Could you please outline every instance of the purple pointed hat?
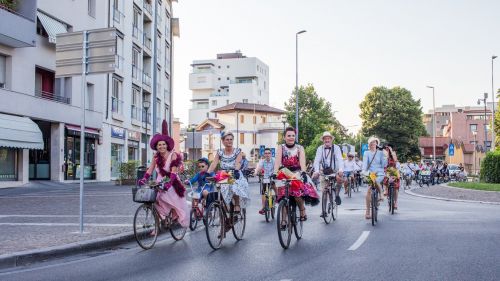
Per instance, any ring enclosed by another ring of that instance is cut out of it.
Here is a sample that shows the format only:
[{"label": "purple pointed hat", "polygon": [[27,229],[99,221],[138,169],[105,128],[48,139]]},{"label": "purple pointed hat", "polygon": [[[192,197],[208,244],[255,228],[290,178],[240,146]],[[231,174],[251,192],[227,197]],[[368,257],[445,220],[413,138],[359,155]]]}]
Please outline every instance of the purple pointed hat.
[{"label": "purple pointed hat", "polygon": [[161,141],[165,141],[167,145],[167,150],[171,152],[174,148],[174,141],[168,134],[168,126],[166,120],[163,120],[162,125],[162,134],[158,133],[154,135],[150,142],[150,146],[153,150],[157,150],[156,147],[158,142]]}]

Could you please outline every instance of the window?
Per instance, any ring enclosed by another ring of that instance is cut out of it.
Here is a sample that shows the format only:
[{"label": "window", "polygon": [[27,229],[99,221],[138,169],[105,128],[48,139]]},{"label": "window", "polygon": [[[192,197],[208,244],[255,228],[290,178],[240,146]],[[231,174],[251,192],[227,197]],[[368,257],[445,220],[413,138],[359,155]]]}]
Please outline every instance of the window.
[{"label": "window", "polygon": [[167,104],[165,104],[165,114],[164,118],[167,122],[168,124],[170,120],[170,114],[169,105]]},{"label": "window", "polygon": [[94,84],[90,83],[87,83],[87,87],[86,94],[87,94],[85,102],[86,108],[88,110],[94,110]]},{"label": "window", "polygon": [[266,88],[266,81],[264,81],[264,91]]},{"label": "window", "polygon": [[472,132],[477,131],[477,124],[470,124],[470,131]]},{"label": "window", "polygon": [[134,7],[133,12],[133,37],[137,39],[137,37],[138,39],[140,34],[139,29],[140,16],[141,14],[139,10]]},{"label": "window", "polygon": [[253,116],[253,124],[256,124],[257,122],[257,117],[255,116]]},{"label": "window", "polygon": [[96,4],[96,0],[88,0],[88,15],[95,18]]},{"label": "window", "polygon": [[261,116],[261,121],[262,123],[266,123],[266,117],[265,116]]},{"label": "window", "polygon": [[243,99],[243,103],[248,103],[248,99]]},{"label": "window", "polygon": [[240,115],[240,123],[243,124],[244,122],[244,115]]},{"label": "window", "polygon": [[212,106],[217,106],[217,100],[212,100]]},{"label": "window", "polygon": [[50,99],[53,99],[54,94],[54,90],[55,76],[54,72],[49,71],[36,67],[35,72],[35,89],[37,96]]},{"label": "window", "polygon": [[134,87],[133,86],[132,90],[131,113],[131,118],[137,120],[139,120],[139,116],[140,100],[140,90]]},{"label": "window", "polygon": [[122,112],[122,106],[123,102],[121,99],[122,93],[122,82],[118,79],[114,77],[113,79],[112,90],[112,112],[118,113],[121,114]]},{"label": "window", "polygon": [[171,65],[170,58],[171,54],[170,53],[170,43],[169,45],[166,41],[165,44],[165,63],[166,71],[170,72]]},{"label": "window", "polygon": [[161,107],[161,101],[158,97],[156,103],[156,124],[157,128],[161,128],[162,121],[161,112],[162,112]]},{"label": "window", "polygon": [[240,138],[239,143],[243,145],[245,141],[244,138],[245,134],[244,133],[240,133]]},{"label": "window", "polygon": [[256,133],[253,133],[252,136],[252,144],[255,145],[257,144],[257,137]]},{"label": "window", "polygon": [[133,47],[132,50],[132,77],[137,80],[140,70],[139,64],[140,58],[139,60],[140,53],[141,52],[137,49]]},{"label": "window", "polygon": [[6,56],[0,55],[0,88],[5,88],[6,86]]}]

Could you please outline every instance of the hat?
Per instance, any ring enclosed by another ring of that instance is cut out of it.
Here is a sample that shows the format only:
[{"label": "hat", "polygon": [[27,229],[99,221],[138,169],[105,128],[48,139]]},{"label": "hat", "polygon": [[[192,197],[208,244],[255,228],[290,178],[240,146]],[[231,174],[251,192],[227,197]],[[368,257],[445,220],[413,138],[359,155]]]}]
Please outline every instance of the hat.
[{"label": "hat", "polygon": [[154,135],[150,142],[150,146],[152,150],[157,150],[156,146],[159,141],[165,141],[167,145],[167,149],[168,151],[172,151],[174,147],[174,141],[168,134],[168,126],[166,120],[163,120],[162,125],[162,134],[158,133]]},{"label": "hat", "polygon": [[356,153],[350,152],[346,155],[354,157],[356,155],[354,154]]},{"label": "hat", "polygon": [[368,144],[369,144],[373,141],[377,141],[377,145],[380,144],[380,140],[376,137],[375,136],[371,136],[368,140]]},{"label": "hat", "polygon": [[197,163],[198,162],[199,163],[204,163],[208,166],[209,164],[209,160],[206,158],[205,157],[198,159]]},{"label": "hat", "polygon": [[330,132],[326,131],[322,134],[321,139],[323,142],[324,137],[329,137],[333,139],[334,138],[331,134]]},{"label": "hat", "polygon": [[230,131],[222,131],[221,134],[221,139],[223,139],[228,136],[230,135],[233,136],[234,139],[234,134]]}]

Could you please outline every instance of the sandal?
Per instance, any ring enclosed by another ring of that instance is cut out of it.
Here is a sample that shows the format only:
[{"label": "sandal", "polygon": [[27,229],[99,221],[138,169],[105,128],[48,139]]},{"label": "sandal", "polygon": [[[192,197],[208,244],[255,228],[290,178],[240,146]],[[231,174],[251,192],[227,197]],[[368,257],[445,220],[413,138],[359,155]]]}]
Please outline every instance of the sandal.
[{"label": "sandal", "polygon": [[366,212],[365,215],[365,219],[371,219],[371,217],[370,212]]},{"label": "sandal", "polygon": [[[235,205],[233,208],[233,213],[236,214],[240,214],[241,210],[240,206],[239,205]],[[238,210],[235,209],[238,208]]]},{"label": "sandal", "polygon": [[305,207],[304,209],[300,209],[300,212],[305,214],[303,216],[301,213],[300,217],[300,221],[306,221],[307,219],[307,215],[305,213]]},{"label": "sandal", "polygon": [[283,220],[281,222],[280,230],[286,230],[288,224],[287,221]]}]

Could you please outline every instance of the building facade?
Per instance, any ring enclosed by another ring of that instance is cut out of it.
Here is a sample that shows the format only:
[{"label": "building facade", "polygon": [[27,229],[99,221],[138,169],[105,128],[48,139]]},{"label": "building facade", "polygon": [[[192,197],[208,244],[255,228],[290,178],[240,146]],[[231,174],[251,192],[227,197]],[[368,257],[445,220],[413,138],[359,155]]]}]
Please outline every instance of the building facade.
[{"label": "building facade", "polygon": [[220,136],[222,131],[231,131],[234,135],[234,146],[240,148],[247,155],[247,159],[252,162],[256,162],[260,156],[260,147],[267,147],[275,150],[281,140],[282,133],[286,124],[285,118],[283,117],[284,111],[267,105],[244,103],[234,103],[212,110],[217,119],[205,119],[196,129],[202,136],[201,150],[202,156],[212,160],[215,155],[216,150],[222,147]]},{"label": "building facade", "polygon": [[216,118],[214,112],[210,112],[214,109],[237,102],[244,103],[269,104],[269,67],[263,62],[257,58],[244,56],[240,51],[234,53],[218,54],[216,60],[194,60],[192,66],[192,72],[189,77],[189,86],[192,93],[192,107],[189,113],[189,124],[199,124],[208,118]]},{"label": "building facade", "polygon": [[[4,102],[0,103],[0,114],[27,117],[39,126],[43,141],[43,149],[29,149],[27,158],[24,154],[15,161],[24,162],[28,157],[29,172],[11,179],[9,184],[35,180],[71,181],[80,179],[80,138],[85,137],[85,156],[83,176],[89,180],[107,181],[118,177],[119,163],[134,159],[146,164],[151,157],[151,152],[146,152],[147,142],[151,135],[153,122],[159,129],[162,119],[171,120],[172,90],[171,86],[173,37],[179,33],[178,20],[172,17],[172,1],[138,0],[129,1],[119,0],[63,0],[59,1],[43,0],[25,0],[12,9],[0,8],[0,97]],[[77,31],[103,28],[116,27],[117,35],[115,70],[112,74],[88,75],[86,89],[86,132],[80,132],[82,91],[81,90],[81,76],[55,77],[56,34]],[[19,31],[7,27],[12,24],[24,26]],[[153,103],[156,109],[156,120],[152,118]],[[150,106],[146,112],[144,101],[149,101]],[[158,97],[153,101],[153,90]],[[153,83],[155,73],[157,83]]]}]

